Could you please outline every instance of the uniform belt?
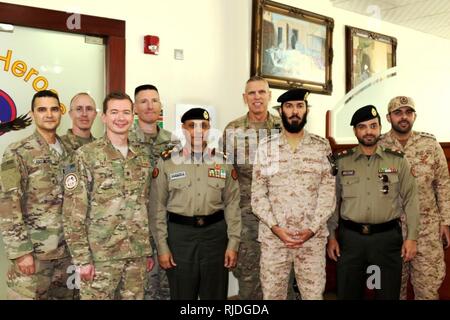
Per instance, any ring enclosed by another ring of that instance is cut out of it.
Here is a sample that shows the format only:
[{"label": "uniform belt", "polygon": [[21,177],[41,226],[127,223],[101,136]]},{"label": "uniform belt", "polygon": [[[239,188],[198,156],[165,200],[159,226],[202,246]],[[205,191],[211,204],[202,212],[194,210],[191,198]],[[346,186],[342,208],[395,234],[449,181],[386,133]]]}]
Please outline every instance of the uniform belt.
[{"label": "uniform belt", "polygon": [[342,225],[346,228],[360,233],[364,235],[368,235],[376,233],[384,232],[401,226],[400,225],[399,219],[395,219],[387,222],[386,223],[376,224],[367,224],[357,223],[350,220],[346,220],[342,219],[341,221]]},{"label": "uniform belt", "polygon": [[169,222],[173,222],[173,223],[192,226],[197,227],[205,227],[223,220],[224,218],[224,211],[220,210],[210,215],[203,215],[191,216],[191,217],[178,214],[172,212],[168,212],[168,218]]}]

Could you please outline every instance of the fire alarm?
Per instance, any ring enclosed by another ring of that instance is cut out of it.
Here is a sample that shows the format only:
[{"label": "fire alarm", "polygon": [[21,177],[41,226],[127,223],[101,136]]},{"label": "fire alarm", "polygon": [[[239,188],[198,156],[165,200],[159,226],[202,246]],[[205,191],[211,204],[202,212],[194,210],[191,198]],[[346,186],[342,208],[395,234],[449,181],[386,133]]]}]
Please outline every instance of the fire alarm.
[{"label": "fire alarm", "polygon": [[159,38],[158,36],[146,35],[148,36],[144,36],[144,52],[145,54],[149,54],[158,55],[159,53]]}]

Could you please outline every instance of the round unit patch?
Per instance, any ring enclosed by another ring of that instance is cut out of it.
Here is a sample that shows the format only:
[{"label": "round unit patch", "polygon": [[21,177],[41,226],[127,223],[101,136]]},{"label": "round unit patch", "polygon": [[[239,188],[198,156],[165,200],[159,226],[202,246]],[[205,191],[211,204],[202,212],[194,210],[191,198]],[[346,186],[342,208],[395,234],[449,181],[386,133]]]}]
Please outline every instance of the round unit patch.
[{"label": "round unit patch", "polygon": [[78,178],[76,174],[75,173],[71,173],[66,176],[64,182],[65,180],[65,189],[70,190],[71,190],[75,189],[78,185]]}]

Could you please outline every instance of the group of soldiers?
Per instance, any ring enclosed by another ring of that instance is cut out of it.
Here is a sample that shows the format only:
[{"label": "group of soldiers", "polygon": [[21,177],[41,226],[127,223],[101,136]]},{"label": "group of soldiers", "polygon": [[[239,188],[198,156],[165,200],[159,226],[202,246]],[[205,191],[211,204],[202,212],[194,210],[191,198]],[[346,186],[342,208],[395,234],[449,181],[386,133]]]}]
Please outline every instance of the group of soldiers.
[{"label": "group of soldiers", "polygon": [[365,106],[356,111],[350,123],[359,142],[358,147],[332,155],[329,141],[305,130],[309,109],[307,89],[292,89],[279,96],[278,117],[268,112],[271,92],[266,79],[255,76],[247,81],[243,97],[249,112],[226,125],[219,149],[209,143],[210,115],[204,108],[191,108],[181,118],[185,143],[157,125],[161,104],[157,87],[143,84],[135,89],[134,101],[125,93],[110,93],[103,102],[104,137],[95,139],[90,132],[97,113],[95,102],[87,93],[79,93],[71,100],[69,114],[74,125],[62,138],[55,134],[61,119],[59,97],[51,91],[37,91],[32,100],[30,111],[37,129],[33,135],[8,147],[3,156],[0,174],[0,228],[10,264],[7,277],[8,297],[12,299],[226,299],[228,291],[228,271],[238,279],[240,300],[293,299],[294,279],[302,299],[323,299],[326,279],[326,254],[337,263],[338,299],[363,299],[369,265],[380,268],[380,285],[374,289],[377,299],[406,298],[406,284],[410,276],[416,299],[438,299],[438,290],[445,275],[444,249],[450,245],[450,183],[446,160],[442,148],[431,134],[412,131],[417,109],[411,97],[394,97],[389,104],[387,118],[393,129],[381,136],[381,118],[374,105]]}]

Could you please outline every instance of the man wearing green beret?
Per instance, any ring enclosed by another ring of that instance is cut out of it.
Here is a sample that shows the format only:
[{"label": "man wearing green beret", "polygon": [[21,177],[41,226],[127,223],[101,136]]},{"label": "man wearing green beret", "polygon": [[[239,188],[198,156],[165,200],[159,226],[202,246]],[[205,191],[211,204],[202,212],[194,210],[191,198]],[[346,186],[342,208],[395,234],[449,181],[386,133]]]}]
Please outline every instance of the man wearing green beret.
[{"label": "man wearing green beret", "polygon": [[[399,300],[402,268],[402,261],[410,261],[416,254],[419,218],[419,208],[416,183],[408,163],[401,152],[381,147],[378,143],[381,131],[381,123],[379,114],[374,106],[368,105],[357,110],[352,117],[351,124],[359,143],[357,147],[334,155],[335,162],[337,207],[335,213],[328,223],[330,233],[327,249],[329,257],[337,262],[338,299],[362,299],[365,287],[375,290],[375,299]],[[406,215],[407,236],[403,241],[400,223],[400,217],[404,211]],[[334,234],[339,224],[338,237]]]}]

